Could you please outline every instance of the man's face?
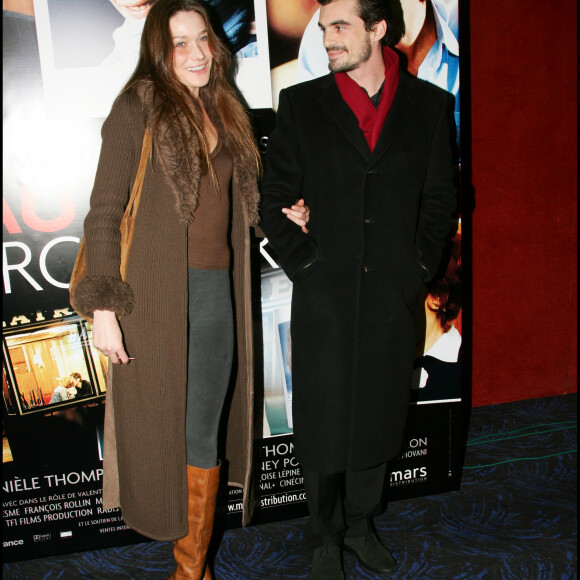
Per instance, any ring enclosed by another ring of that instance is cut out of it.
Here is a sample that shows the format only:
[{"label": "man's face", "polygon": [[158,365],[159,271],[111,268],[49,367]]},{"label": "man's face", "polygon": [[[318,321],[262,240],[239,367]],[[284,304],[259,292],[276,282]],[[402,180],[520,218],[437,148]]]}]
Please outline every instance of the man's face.
[{"label": "man's face", "polygon": [[151,7],[155,2],[157,0],[110,0],[117,10],[127,19],[142,19],[146,17]]},{"label": "man's face", "polygon": [[351,71],[357,69],[371,57],[372,49],[371,32],[366,30],[364,22],[358,14],[358,0],[335,0],[329,4],[320,8],[319,26],[323,34],[323,42],[329,58],[329,70],[334,73]]}]

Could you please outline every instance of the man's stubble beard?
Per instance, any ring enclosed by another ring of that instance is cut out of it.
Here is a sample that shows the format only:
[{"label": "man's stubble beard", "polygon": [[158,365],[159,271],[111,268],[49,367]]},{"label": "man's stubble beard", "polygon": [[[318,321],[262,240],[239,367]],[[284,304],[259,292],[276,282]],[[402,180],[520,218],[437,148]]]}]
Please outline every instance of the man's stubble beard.
[{"label": "man's stubble beard", "polygon": [[[359,58],[354,62],[347,61],[342,63],[337,63],[335,64],[329,61],[328,66],[331,73],[345,73],[359,68],[361,64],[369,60],[372,52],[372,45],[370,39],[367,37],[360,54]],[[330,47],[326,51],[334,49],[337,47]],[[347,50],[347,55],[350,54]]]}]

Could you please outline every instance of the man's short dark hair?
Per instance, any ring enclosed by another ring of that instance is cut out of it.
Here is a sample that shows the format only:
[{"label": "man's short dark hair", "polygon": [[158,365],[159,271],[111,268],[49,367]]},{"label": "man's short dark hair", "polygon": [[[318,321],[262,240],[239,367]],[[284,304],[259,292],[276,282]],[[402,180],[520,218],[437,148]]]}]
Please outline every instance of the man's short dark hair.
[{"label": "man's short dark hair", "polygon": [[[370,31],[374,25],[384,19],[387,24],[387,31],[382,40],[382,44],[386,46],[393,46],[398,43],[405,31],[402,6],[399,0],[357,0],[358,4],[358,14],[365,23],[366,30]],[[318,3],[323,6],[330,4],[336,0],[318,0]]]}]

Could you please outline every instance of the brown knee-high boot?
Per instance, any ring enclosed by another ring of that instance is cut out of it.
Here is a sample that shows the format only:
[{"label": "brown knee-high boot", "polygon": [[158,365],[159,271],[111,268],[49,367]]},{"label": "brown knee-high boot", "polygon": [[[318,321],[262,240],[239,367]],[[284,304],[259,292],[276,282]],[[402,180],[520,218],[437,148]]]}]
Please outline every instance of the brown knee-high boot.
[{"label": "brown knee-high boot", "polygon": [[212,533],[219,481],[220,463],[216,467],[209,469],[203,469],[187,465],[188,501],[188,520],[189,530],[186,536],[174,542],[174,555],[177,565],[175,572],[170,576],[168,580],[211,580],[211,574],[206,563],[207,552]]}]

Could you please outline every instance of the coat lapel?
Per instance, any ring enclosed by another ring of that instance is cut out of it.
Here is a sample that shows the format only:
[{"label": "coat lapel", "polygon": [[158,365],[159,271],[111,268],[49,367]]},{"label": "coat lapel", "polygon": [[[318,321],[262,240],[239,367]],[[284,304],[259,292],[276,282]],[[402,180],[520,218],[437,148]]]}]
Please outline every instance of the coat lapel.
[{"label": "coat lapel", "polygon": [[371,159],[371,153],[362,131],[359,126],[356,116],[343,99],[334,80],[333,74],[326,77],[327,81],[323,86],[318,97],[323,107],[345,136],[354,147],[367,162]]},{"label": "coat lapel", "polygon": [[417,101],[415,93],[406,72],[401,71],[398,87],[392,104],[387,116],[382,130],[372,155],[372,160],[373,164],[379,160],[388,150],[399,136],[412,117],[412,113]]},{"label": "coat lapel", "polygon": [[412,112],[416,104],[416,96],[406,72],[401,71],[397,92],[385,121],[381,134],[372,155],[363,133],[358,124],[356,116],[342,98],[332,75],[327,75],[327,81],[323,86],[318,97],[323,107],[345,136],[365,160],[374,164],[388,151],[412,117]]}]

